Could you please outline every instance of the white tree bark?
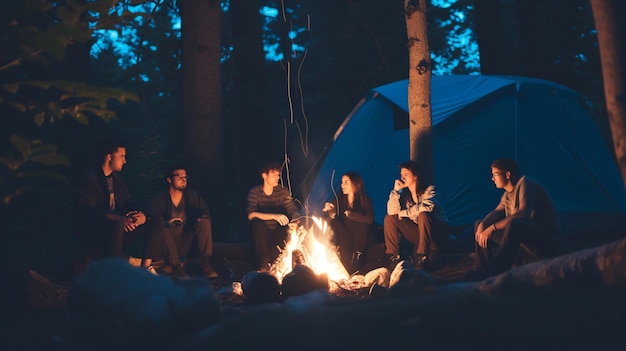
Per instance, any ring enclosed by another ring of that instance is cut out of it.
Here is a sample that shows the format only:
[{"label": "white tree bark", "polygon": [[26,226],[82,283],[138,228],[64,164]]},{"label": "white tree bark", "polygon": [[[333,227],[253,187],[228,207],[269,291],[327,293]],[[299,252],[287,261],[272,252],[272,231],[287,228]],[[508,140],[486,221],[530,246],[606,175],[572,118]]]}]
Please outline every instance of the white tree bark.
[{"label": "white tree bark", "polygon": [[434,183],[434,170],[432,134],[432,127],[430,93],[430,86],[432,70],[432,63],[429,49],[427,33],[427,17],[426,0],[405,0],[405,10],[409,56],[409,73],[408,96],[410,144],[410,158],[420,164],[423,170],[422,179],[427,183]]}]

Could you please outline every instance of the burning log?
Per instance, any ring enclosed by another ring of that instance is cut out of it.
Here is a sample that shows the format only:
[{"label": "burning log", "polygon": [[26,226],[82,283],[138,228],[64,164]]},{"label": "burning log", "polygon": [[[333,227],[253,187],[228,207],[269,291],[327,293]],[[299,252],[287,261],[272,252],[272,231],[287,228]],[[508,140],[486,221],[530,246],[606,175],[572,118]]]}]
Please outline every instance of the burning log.
[{"label": "burning log", "polygon": [[295,269],[297,265],[301,265],[308,266],[306,258],[301,250],[297,249],[292,252],[292,270]]},{"label": "burning log", "polygon": [[404,260],[399,262],[395,267],[390,276],[389,284],[389,288],[386,288],[378,284],[374,284],[370,290],[371,297],[392,296],[401,296],[416,293],[428,292],[434,290],[435,286],[435,280],[430,274],[421,269],[417,269],[408,261]]},{"label": "burning log", "polygon": [[259,272],[253,271],[245,274],[242,280],[242,290],[249,303],[254,304],[280,302],[281,298],[280,286],[276,277],[268,272]]},{"label": "burning log", "polygon": [[282,285],[282,292],[284,297],[299,296],[320,289],[328,291],[329,285],[328,276],[324,274],[317,275],[312,269],[305,265],[297,264],[294,269],[283,278]]}]

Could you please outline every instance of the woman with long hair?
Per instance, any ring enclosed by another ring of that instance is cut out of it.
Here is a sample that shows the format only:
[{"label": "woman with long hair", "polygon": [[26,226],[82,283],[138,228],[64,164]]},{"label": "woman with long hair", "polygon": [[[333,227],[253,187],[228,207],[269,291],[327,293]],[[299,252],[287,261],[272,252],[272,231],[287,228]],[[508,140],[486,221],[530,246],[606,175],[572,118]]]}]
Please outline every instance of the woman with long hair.
[{"label": "woman with long hair", "polygon": [[435,196],[435,189],[433,185],[428,185],[422,178],[421,167],[414,161],[406,161],[399,165],[400,171],[400,179],[396,179],[387,204],[387,214],[384,220],[384,226],[385,252],[388,256],[389,264],[395,264],[402,259],[400,253],[400,240],[402,236],[415,246],[411,258],[416,268],[427,270],[435,270],[441,262],[439,252],[448,241],[449,227],[443,208]]},{"label": "woman with long hair", "polygon": [[323,210],[331,221],[331,227],[334,233],[334,243],[338,246],[338,250],[342,263],[349,273],[353,273],[359,269],[364,255],[368,237],[374,220],[374,213],[372,201],[365,191],[363,178],[357,173],[350,171],[344,174],[341,179],[341,184],[342,194],[338,196],[334,203],[329,202],[325,203]]}]

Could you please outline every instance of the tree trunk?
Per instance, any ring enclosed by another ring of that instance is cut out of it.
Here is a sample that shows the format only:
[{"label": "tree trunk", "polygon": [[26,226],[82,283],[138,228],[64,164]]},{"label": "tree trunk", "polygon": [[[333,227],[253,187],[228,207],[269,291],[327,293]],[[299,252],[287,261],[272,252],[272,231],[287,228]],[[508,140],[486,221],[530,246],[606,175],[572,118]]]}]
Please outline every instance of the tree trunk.
[{"label": "tree trunk", "polygon": [[[282,138],[273,129],[267,106],[269,100],[265,72],[265,53],[263,49],[262,24],[259,0],[231,0],[230,5],[232,27],[233,47],[231,58],[233,73],[232,86],[232,109],[235,120],[236,131],[236,152],[230,152],[238,161],[235,166],[238,170],[237,174],[241,178],[239,182],[244,188],[248,188],[259,181],[257,170],[260,165],[258,163],[276,152],[275,147]],[[236,103],[237,101],[249,101],[245,104]]]},{"label": "tree trunk", "polygon": [[405,0],[405,9],[409,56],[409,73],[408,96],[410,144],[410,158],[420,164],[423,170],[422,181],[429,183],[434,182],[434,169],[432,135],[432,126],[430,94],[430,86],[432,70],[432,65],[428,43],[427,30],[427,21],[426,0]]},{"label": "tree trunk", "polygon": [[[181,11],[182,35],[182,91],[184,143],[184,157],[191,176],[190,186],[199,191],[209,203],[218,203],[222,186],[222,127],[221,104],[221,43],[220,38],[221,4],[219,0],[197,0],[187,1],[181,0],[179,4]],[[213,212],[219,206],[210,206]]]},{"label": "tree trunk", "polygon": [[482,74],[504,74],[523,75],[522,51],[520,39],[519,17],[516,0],[475,0],[475,27],[477,40],[480,50],[480,65]]},{"label": "tree trunk", "polygon": [[626,12],[626,3],[621,0],[591,0],[598,37],[604,84],[604,88],[608,117],[611,128],[617,163],[623,178],[624,185],[626,188],[626,71],[625,67],[626,57],[626,23],[623,16]]}]

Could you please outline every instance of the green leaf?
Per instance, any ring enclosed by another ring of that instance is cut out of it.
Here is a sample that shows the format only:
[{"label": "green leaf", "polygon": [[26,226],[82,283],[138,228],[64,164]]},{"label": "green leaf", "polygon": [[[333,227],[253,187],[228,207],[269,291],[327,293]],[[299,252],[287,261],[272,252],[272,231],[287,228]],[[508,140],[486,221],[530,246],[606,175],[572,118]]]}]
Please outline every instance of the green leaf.
[{"label": "green leaf", "polygon": [[34,122],[37,126],[41,127],[44,124],[45,120],[45,114],[44,112],[40,112],[36,114],[34,118]]},{"label": "green leaf", "polygon": [[78,112],[74,114],[74,117],[80,124],[85,125],[89,125],[89,121],[85,114],[81,113],[82,112]]},{"label": "green leaf", "polygon": [[65,183],[69,184],[69,182],[67,178],[61,174],[56,172],[48,171],[31,171],[27,172],[20,172],[17,174],[17,178],[21,179],[30,178],[43,178],[41,177],[49,178],[53,178],[61,181]]},{"label": "green leaf", "polygon": [[30,154],[30,143],[27,139],[22,138],[16,134],[12,134],[10,138],[11,142],[16,148],[18,150],[24,155],[26,155]]},{"label": "green leaf", "polygon": [[48,105],[48,109],[53,115],[59,117],[57,118],[61,118],[63,114],[63,110],[54,102],[49,102]]},{"label": "green leaf", "polygon": [[19,89],[19,84],[17,83],[11,83],[9,84],[5,84],[1,85],[1,86],[3,90],[13,94],[17,93],[18,87]]},{"label": "green leaf", "polygon": [[48,153],[50,154],[46,154],[34,156],[31,157],[31,161],[47,165],[69,165],[69,159],[65,155],[53,153]]},{"label": "green leaf", "polygon": [[31,146],[31,152],[32,154],[43,153],[54,153],[58,151],[58,147],[56,145],[48,144],[44,144],[40,142],[42,141],[36,140],[35,140]]}]

